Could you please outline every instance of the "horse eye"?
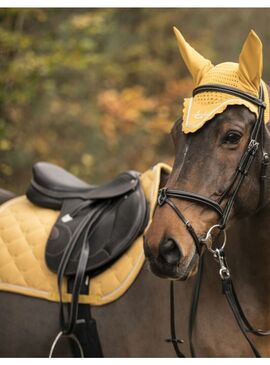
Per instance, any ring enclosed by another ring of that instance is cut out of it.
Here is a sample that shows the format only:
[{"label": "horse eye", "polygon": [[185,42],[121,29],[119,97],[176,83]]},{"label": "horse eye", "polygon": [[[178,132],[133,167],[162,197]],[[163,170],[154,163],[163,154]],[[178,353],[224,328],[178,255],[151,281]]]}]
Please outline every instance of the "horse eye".
[{"label": "horse eye", "polygon": [[226,135],[223,139],[223,144],[235,144],[239,143],[240,139],[241,139],[242,135],[240,132],[232,131],[231,131],[226,134]]}]

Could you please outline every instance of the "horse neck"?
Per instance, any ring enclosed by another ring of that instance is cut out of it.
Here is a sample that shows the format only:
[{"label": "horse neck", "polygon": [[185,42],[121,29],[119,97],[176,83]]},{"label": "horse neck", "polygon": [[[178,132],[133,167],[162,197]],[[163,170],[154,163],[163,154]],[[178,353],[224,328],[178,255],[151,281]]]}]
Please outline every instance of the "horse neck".
[{"label": "horse neck", "polygon": [[[270,230],[270,181],[269,166],[266,171],[265,190],[263,200],[268,202],[267,203],[264,208],[259,211],[255,214],[239,221],[234,224],[229,231],[232,243],[230,248],[229,248],[236,272],[239,277],[245,277],[245,279],[250,279],[250,283],[262,281],[267,287],[270,296],[270,280],[268,280],[270,273],[270,244],[269,240]],[[270,121],[269,121],[264,132],[264,145],[263,150],[270,155]],[[258,285],[258,290],[262,289],[264,285]],[[270,96],[270,88],[267,84],[268,93]],[[260,166],[260,161],[257,162]]]},{"label": "horse neck", "polygon": [[228,245],[226,248],[229,264],[231,266],[234,279],[238,286],[242,285],[248,288],[260,301],[264,301],[268,307],[270,304],[270,244],[269,239],[270,231],[270,203],[263,210],[252,216],[244,219],[234,224],[234,226],[230,228]]},{"label": "horse neck", "polygon": [[[265,206],[253,215],[239,221],[235,225],[232,231],[236,230],[236,235],[232,235],[233,241],[238,240],[233,249],[235,260],[238,256],[238,261],[241,260],[245,265],[244,270],[254,280],[264,280],[264,284],[269,285],[267,279],[270,273],[270,246],[269,242],[270,226],[270,180],[269,167],[266,166],[264,173],[266,175],[266,179],[264,183],[265,190],[263,196],[263,201],[259,203],[267,202]],[[264,134],[264,139],[262,152],[266,152],[270,157],[270,122],[267,122]],[[260,153],[259,153],[257,164],[262,169]],[[268,93],[270,96],[270,89],[267,84]],[[255,201],[258,197],[254,197]],[[262,187],[260,184],[260,190]]]}]

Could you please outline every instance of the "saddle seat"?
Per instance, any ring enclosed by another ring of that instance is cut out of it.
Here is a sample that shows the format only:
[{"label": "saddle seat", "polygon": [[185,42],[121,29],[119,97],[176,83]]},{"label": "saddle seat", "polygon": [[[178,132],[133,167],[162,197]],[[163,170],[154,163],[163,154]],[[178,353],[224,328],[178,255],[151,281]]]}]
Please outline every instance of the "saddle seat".
[{"label": "saddle seat", "polygon": [[33,172],[33,180],[38,184],[47,188],[51,190],[62,192],[82,192],[89,191],[96,186],[90,185],[72,174],[61,167],[47,162],[39,162],[34,165],[32,170]]},{"label": "saddle seat", "polygon": [[134,171],[130,171],[121,173],[113,180],[100,186],[90,185],[59,166],[46,162],[38,162],[33,166],[32,171],[33,177],[31,181],[31,184],[26,193],[29,200],[37,205],[48,208],[59,210],[62,206],[64,200],[69,199],[79,199],[86,200],[107,199],[114,198],[124,194],[131,190],[135,190],[138,183],[138,173]]}]

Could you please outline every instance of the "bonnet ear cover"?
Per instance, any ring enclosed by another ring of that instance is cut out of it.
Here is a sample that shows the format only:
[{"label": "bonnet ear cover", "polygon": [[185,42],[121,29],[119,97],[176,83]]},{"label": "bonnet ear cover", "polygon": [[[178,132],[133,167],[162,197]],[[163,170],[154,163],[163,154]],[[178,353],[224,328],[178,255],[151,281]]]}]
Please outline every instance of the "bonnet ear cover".
[{"label": "bonnet ear cover", "polygon": [[[182,58],[194,80],[195,87],[210,84],[215,84],[235,88],[252,95],[258,97],[260,82],[262,81],[265,96],[266,108],[264,115],[264,120],[266,124],[269,119],[269,97],[266,85],[261,79],[262,75],[263,63],[262,44],[259,38],[253,30],[250,31],[243,45],[239,58],[239,63],[231,62],[224,62],[214,66],[211,62],[200,54],[188,44],[178,29],[174,27],[174,31]],[[222,114],[229,105],[242,105],[248,108],[250,111],[258,116],[258,107],[252,103],[237,96],[233,96],[226,93],[211,91],[206,91],[196,95],[193,97],[184,99],[182,117],[183,115],[182,129],[184,133],[191,133],[195,132],[205,125],[206,122],[212,121],[217,114]]]},{"label": "bonnet ear cover", "polygon": [[239,76],[242,82],[246,87],[249,90],[254,93],[254,90],[259,91],[260,81],[262,76],[263,64],[262,44],[259,38],[255,32],[251,30],[246,39],[242,48],[239,58]]},{"label": "bonnet ear cover", "polygon": [[189,71],[192,76],[196,86],[199,85],[204,73],[208,72],[213,66],[210,60],[206,59],[188,44],[180,32],[176,27],[173,27],[176,36],[179,49],[181,55]]}]

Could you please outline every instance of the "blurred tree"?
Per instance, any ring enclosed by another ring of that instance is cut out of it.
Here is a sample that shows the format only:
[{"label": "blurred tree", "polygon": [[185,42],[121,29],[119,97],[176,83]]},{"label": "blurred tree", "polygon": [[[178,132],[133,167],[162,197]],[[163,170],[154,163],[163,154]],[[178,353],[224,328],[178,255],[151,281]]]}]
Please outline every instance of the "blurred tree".
[{"label": "blurred tree", "polygon": [[[173,148],[168,133],[174,121],[180,114],[183,97],[190,94],[192,82],[180,57],[172,30],[173,25],[178,26],[189,41],[201,52],[215,63],[229,60],[236,61],[242,44],[250,28],[254,28],[263,40],[266,55],[269,51],[270,33],[267,28],[270,18],[270,9],[117,9],[0,9],[0,186],[23,194],[31,174],[31,165],[38,160],[47,160],[63,166],[86,180],[96,183],[107,179],[125,169],[144,170],[158,161],[172,162]],[[264,78],[266,82],[270,75],[270,66],[265,61]]]}]

